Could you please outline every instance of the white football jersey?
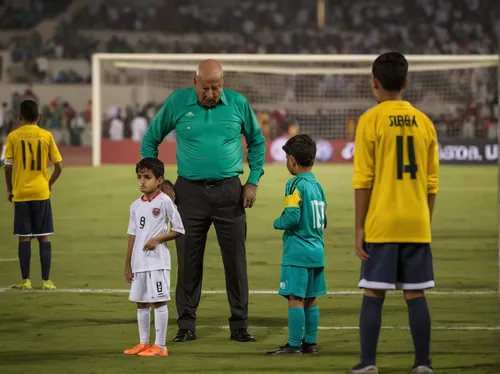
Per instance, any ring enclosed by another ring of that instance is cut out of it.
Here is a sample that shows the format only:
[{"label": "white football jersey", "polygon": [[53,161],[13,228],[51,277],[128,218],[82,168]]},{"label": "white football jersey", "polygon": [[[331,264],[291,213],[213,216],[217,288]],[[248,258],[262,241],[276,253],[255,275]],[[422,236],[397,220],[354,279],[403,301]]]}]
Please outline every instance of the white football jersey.
[{"label": "white football jersey", "polygon": [[132,253],[131,265],[133,273],[165,269],[170,270],[171,266],[170,252],[165,242],[160,244],[153,250],[144,251],[144,246],[147,241],[156,236],[167,233],[169,223],[171,223],[171,230],[184,234],[185,232],[181,218],[176,206],[172,201],[169,196],[160,191],[150,199],[146,199],[142,196],[131,204],[130,211],[130,219],[127,234],[135,236],[135,242]]}]

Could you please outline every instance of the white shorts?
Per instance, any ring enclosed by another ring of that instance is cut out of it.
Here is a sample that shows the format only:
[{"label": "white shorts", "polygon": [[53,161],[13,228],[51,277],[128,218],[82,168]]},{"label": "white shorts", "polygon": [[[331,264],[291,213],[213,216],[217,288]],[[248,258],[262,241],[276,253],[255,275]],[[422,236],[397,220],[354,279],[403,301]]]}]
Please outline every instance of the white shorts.
[{"label": "white shorts", "polygon": [[170,270],[156,270],[152,271],[134,273],[129,296],[129,301],[140,303],[157,303],[170,301]]}]

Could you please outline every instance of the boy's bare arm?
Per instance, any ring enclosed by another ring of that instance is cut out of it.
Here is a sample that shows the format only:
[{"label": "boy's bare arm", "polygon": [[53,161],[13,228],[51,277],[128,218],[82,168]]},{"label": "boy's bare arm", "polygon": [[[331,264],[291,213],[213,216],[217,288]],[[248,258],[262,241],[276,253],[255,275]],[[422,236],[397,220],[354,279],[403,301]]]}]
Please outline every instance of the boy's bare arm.
[{"label": "boy's bare arm", "polygon": [[428,204],[430,216],[430,221],[432,222],[433,213],[435,204],[436,196],[436,194],[428,194]]},{"label": "boy's bare arm", "polygon": [[8,196],[9,203],[10,202],[12,202],[13,195],[12,194],[12,179],[13,169],[12,165],[5,165],[4,170],[5,176],[5,180]]},{"label": "boy's bare arm", "polygon": [[149,240],[148,241],[144,246],[144,250],[153,250],[161,243],[170,241],[175,239],[183,235],[183,233],[181,233],[174,231],[169,231],[168,233],[162,234],[155,237]]},{"label": "boy's bare arm", "polygon": [[127,282],[130,283],[132,282],[133,274],[132,275],[131,261],[132,253],[135,242],[135,238],[137,238],[133,235],[129,235],[127,251],[126,257],[125,270],[125,277]]},{"label": "boy's bare arm", "polygon": [[62,172],[62,163],[60,162],[56,163],[54,163],[54,169],[49,181],[49,188],[50,190],[53,184],[54,184],[61,174]]}]

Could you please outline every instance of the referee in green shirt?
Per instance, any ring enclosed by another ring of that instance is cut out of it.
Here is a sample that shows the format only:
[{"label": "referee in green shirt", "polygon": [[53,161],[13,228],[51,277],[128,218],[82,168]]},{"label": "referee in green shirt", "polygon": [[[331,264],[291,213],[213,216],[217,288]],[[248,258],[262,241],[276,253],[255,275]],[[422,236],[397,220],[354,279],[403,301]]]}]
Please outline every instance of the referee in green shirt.
[{"label": "referee in green shirt", "polygon": [[[177,153],[178,177],[175,183],[176,202],[186,230],[185,235],[176,240],[178,260],[178,275],[176,291],[177,320],[179,329],[174,341],[181,342],[195,340],[196,310],[199,304],[202,286],[203,260],[207,235],[210,225],[214,225],[222,254],[226,281],[226,287],[231,313],[229,321],[232,339],[244,342],[256,340],[247,330],[248,320],[248,286],[245,243],[246,239],[246,219],[245,208],[251,208],[255,201],[258,182],[263,173],[265,157],[265,139],[252,109],[244,96],[234,91],[223,89],[224,80],[222,67],[216,60],[206,60],[200,63],[194,78],[194,87],[173,92],[152,121],[142,141],[141,157],[157,157],[159,146],[167,134],[175,130],[177,141]],[[248,147],[248,160],[250,171],[247,183],[243,187],[238,176],[243,173],[243,150],[240,135],[245,136]]]}]

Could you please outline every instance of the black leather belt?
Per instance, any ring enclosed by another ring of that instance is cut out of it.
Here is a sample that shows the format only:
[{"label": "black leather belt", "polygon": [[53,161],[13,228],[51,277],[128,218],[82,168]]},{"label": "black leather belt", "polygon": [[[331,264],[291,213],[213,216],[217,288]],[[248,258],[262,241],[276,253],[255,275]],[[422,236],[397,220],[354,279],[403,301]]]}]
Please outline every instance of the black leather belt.
[{"label": "black leather belt", "polygon": [[203,186],[207,188],[215,187],[228,183],[233,179],[237,177],[230,177],[232,178],[228,178],[219,180],[190,180],[192,183]]}]

